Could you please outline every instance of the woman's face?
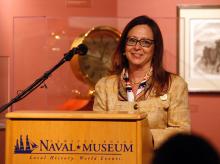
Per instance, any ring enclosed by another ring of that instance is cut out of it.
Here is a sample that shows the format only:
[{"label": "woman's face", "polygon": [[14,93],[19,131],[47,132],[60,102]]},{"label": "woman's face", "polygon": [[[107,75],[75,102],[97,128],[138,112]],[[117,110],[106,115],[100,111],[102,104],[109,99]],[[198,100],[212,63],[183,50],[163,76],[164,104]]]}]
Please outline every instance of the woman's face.
[{"label": "woman's face", "polygon": [[[129,64],[129,67],[133,67],[132,66],[136,67],[149,68],[151,64],[151,62],[153,55],[154,51],[154,47],[153,40],[154,40],[153,33],[151,29],[148,25],[136,25],[138,26],[134,26],[129,32],[127,38],[125,49],[126,56],[128,60]],[[136,41],[138,40],[139,42]]]}]

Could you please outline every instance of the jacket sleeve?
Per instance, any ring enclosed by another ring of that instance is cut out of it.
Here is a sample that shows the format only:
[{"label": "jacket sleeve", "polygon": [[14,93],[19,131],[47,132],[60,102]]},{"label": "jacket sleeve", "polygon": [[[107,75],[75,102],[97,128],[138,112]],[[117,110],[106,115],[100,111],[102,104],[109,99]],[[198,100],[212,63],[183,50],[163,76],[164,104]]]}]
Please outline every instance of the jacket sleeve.
[{"label": "jacket sleeve", "polygon": [[154,143],[154,147],[156,148],[165,140],[172,135],[181,132],[189,132],[190,130],[190,117],[188,105],[188,90],[187,83],[181,78],[177,76],[173,76],[175,77],[172,77],[172,81],[168,95],[170,95],[170,104],[167,113],[167,127],[164,129],[151,129],[151,130],[153,137]]},{"label": "jacket sleeve", "polygon": [[103,78],[101,79],[96,83],[95,88],[95,97],[93,107],[93,111],[105,111],[107,110],[106,106],[107,108],[106,100],[107,102],[106,83],[106,78]]}]

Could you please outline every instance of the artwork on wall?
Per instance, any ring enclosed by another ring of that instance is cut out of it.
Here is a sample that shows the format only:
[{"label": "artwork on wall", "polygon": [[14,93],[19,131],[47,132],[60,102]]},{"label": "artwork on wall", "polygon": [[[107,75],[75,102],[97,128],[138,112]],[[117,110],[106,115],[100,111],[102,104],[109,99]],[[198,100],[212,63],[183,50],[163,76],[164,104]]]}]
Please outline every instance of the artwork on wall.
[{"label": "artwork on wall", "polygon": [[178,70],[180,75],[185,79],[188,84],[189,90],[191,92],[220,92],[220,6],[201,6],[196,5],[192,6],[177,6],[178,24]]}]

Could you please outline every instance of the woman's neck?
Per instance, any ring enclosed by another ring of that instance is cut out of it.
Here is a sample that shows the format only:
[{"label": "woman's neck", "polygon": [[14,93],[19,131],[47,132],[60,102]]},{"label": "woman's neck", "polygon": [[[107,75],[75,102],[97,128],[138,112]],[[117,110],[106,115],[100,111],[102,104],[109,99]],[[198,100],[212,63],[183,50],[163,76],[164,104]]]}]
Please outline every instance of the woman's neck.
[{"label": "woman's neck", "polygon": [[139,67],[131,66],[131,68],[130,66],[128,70],[129,76],[129,80],[130,78],[131,82],[136,83],[138,83],[142,81],[145,76],[148,71],[149,73],[150,67],[151,66],[145,67]]}]

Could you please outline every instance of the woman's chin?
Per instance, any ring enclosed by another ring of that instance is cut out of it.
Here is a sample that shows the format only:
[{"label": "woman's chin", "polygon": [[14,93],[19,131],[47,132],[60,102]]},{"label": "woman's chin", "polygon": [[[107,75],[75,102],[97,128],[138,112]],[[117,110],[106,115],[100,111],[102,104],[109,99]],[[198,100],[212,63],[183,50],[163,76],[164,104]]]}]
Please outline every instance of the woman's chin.
[{"label": "woman's chin", "polygon": [[133,65],[143,65],[144,62],[142,61],[144,60],[134,59],[133,58],[132,62],[129,62]]}]

